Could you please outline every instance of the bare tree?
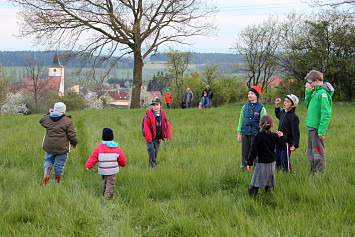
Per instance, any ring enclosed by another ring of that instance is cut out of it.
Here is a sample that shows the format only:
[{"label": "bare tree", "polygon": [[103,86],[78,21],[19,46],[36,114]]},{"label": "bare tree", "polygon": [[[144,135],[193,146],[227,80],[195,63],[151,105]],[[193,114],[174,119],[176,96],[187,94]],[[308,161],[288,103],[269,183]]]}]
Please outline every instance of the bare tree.
[{"label": "bare tree", "polygon": [[221,77],[221,76],[220,72],[219,74],[220,66],[221,65],[217,64],[206,63],[203,68],[202,73],[202,79],[201,79],[206,85],[210,85],[213,84],[212,82],[219,77]]},{"label": "bare tree", "polygon": [[213,5],[202,0],[83,0],[79,1],[67,0],[9,0],[17,5],[21,6],[23,10],[19,14],[22,23],[20,35],[24,37],[34,35],[37,44],[59,46],[63,44],[73,52],[84,53],[94,64],[110,59],[113,55],[120,54],[111,63],[111,69],[123,55],[134,53],[134,61],[132,103],[130,107],[135,108],[139,107],[142,78],[143,59],[156,50],[161,45],[166,42],[185,44],[184,38],[199,35],[206,35],[214,29],[214,16],[216,9]]},{"label": "bare tree", "polygon": [[262,89],[267,88],[267,84],[270,79],[278,70],[277,59],[276,55],[280,40],[280,32],[277,24],[277,19],[270,18],[261,25],[254,25],[246,27],[239,35],[238,41],[233,48],[241,55],[243,62],[241,70],[247,73],[248,78],[247,83],[248,87],[255,85],[261,84]]},{"label": "bare tree", "polygon": [[25,64],[25,68],[26,74],[30,77],[23,80],[23,88],[25,88],[33,97],[35,110],[35,114],[39,112],[39,102],[41,97],[46,93],[48,89],[52,89],[50,87],[47,79],[43,79],[45,71],[45,67],[43,65],[38,59],[33,59],[35,58],[31,57],[26,60]]},{"label": "bare tree", "polygon": [[185,74],[188,68],[190,61],[191,63],[192,56],[190,52],[181,52],[177,50],[174,50],[170,48],[170,50],[166,52],[165,53],[168,58],[168,60],[166,63],[166,72],[165,76],[162,79],[166,80],[163,82],[171,86],[176,89],[176,96],[177,98],[182,100],[185,90]]},{"label": "bare tree", "polygon": [[355,5],[355,0],[312,0],[309,2],[310,1],[305,1],[308,3],[312,6],[325,6],[336,7],[340,6],[349,5],[352,7],[354,7]]}]

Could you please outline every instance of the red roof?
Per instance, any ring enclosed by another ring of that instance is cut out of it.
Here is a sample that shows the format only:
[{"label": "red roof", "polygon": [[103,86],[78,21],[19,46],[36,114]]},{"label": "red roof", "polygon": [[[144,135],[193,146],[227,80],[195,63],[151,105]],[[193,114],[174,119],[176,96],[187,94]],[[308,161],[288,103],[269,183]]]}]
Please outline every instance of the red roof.
[{"label": "red roof", "polygon": [[268,86],[272,87],[276,87],[279,86],[281,81],[282,81],[279,77],[275,76],[275,77],[271,79],[268,83]]},{"label": "red roof", "polygon": [[122,89],[116,90],[118,89],[111,89],[113,90],[109,90],[108,92],[110,96],[111,97],[115,100],[117,101],[120,100],[129,100],[129,89]]},{"label": "red roof", "polygon": [[155,97],[161,98],[161,92],[159,91],[150,91],[152,92],[148,92],[151,96],[151,98],[157,98]]},{"label": "red roof", "polygon": [[[39,92],[43,92],[47,90],[51,90],[57,92],[59,92],[60,83],[61,79],[60,77],[50,77],[50,79],[37,79],[37,89]],[[33,92],[34,90],[34,81],[31,79],[27,78],[23,78],[22,81],[23,89],[28,91]]]}]

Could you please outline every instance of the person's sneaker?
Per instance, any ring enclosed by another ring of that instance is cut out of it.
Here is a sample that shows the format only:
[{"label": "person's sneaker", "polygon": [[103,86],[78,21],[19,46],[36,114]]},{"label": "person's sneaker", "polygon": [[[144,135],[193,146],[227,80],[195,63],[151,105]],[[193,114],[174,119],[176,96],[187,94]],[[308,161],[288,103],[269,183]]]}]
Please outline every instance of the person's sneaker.
[{"label": "person's sneaker", "polygon": [[46,185],[48,182],[50,178],[50,176],[48,175],[44,177],[41,183],[42,187],[43,185],[44,183]]},{"label": "person's sneaker", "polygon": [[60,183],[60,180],[61,176],[56,176],[55,179],[57,183]]}]

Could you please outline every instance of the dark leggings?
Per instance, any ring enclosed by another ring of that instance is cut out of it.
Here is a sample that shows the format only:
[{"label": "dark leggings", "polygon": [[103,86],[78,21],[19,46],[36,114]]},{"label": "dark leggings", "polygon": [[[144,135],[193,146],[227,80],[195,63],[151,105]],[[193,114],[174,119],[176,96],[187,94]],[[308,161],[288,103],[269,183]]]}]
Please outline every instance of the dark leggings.
[{"label": "dark leggings", "polygon": [[[250,186],[250,188],[248,190],[249,195],[255,197],[257,195],[259,188],[260,187]],[[273,186],[266,186],[265,188],[265,192],[267,193],[271,190],[269,189]]]}]

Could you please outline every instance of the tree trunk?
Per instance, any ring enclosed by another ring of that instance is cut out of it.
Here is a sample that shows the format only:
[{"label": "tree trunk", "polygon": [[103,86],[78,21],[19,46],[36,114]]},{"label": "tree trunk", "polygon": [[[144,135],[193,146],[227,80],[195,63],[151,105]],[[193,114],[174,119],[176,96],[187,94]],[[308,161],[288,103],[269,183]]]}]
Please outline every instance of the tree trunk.
[{"label": "tree trunk", "polygon": [[133,80],[132,96],[131,103],[131,108],[140,108],[140,95],[142,83],[142,72],[143,66],[144,66],[142,57],[139,53],[135,53],[134,56],[134,61]]}]

